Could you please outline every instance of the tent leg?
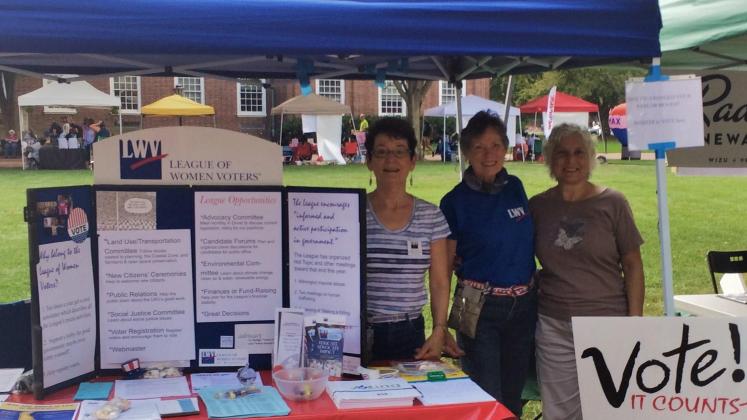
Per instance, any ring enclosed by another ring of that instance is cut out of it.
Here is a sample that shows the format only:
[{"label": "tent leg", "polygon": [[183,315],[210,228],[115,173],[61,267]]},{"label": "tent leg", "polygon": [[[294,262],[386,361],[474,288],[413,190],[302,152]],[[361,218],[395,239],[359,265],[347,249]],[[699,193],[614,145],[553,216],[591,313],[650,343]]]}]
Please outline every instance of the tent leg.
[{"label": "tent leg", "polygon": [[21,145],[22,170],[26,170],[25,157],[25,151],[24,151],[22,146],[23,138],[23,119],[22,110],[21,106],[18,106],[19,130],[18,128],[19,136],[19,145]]},{"label": "tent leg", "polygon": [[279,140],[278,144],[282,146],[283,134],[283,123],[284,113],[281,112],[280,129],[280,133]]},{"label": "tent leg", "polygon": [[462,180],[465,169],[465,163],[462,157],[461,146],[461,135],[463,127],[462,108],[462,103],[461,99],[462,91],[462,85],[464,81],[460,80],[455,83],[456,89],[456,100],[457,116],[456,114],[457,122],[457,130],[460,136],[460,140],[457,148],[458,152],[458,156],[460,167],[460,181]]},{"label": "tent leg", "polygon": [[658,201],[659,231],[659,236],[661,249],[662,279],[662,283],[664,310],[666,316],[675,316],[673,293],[673,276],[669,216],[667,196],[667,189],[666,166],[665,160],[666,150],[674,148],[674,142],[668,143],[657,143],[649,144],[649,148],[655,151],[656,155],[657,200]]},{"label": "tent leg", "polygon": [[504,123],[508,124],[507,123],[509,117],[510,109],[510,104],[512,100],[513,88],[513,80],[512,75],[508,75],[508,81],[507,88],[505,96],[504,105],[505,108],[503,118]]},{"label": "tent leg", "polygon": [[123,131],[122,120],[121,107],[118,112],[119,126],[120,135],[122,135]]},{"label": "tent leg", "polygon": [[608,153],[607,146],[607,141],[604,133],[603,126],[603,125],[601,121],[601,114],[599,111],[597,112],[598,116],[600,129],[600,133],[602,137],[602,139],[604,143],[604,151],[606,155]]},{"label": "tent leg", "polygon": [[[508,75],[508,80],[506,92],[504,102],[504,110],[503,121],[507,128],[511,126],[508,122],[510,111],[511,106],[510,105],[512,99],[513,89],[513,80],[512,75]],[[514,147],[517,145],[514,141]],[[513,133],[513,134],[515,138],[515,133]]]},{"label": "tent leg", "polygon": [[443,122],[442,129],[443,127],[442,144],[442,162],[446,163],[446,148],[445,150],[446,144],[446,116],[444,112],[443,118]]}]

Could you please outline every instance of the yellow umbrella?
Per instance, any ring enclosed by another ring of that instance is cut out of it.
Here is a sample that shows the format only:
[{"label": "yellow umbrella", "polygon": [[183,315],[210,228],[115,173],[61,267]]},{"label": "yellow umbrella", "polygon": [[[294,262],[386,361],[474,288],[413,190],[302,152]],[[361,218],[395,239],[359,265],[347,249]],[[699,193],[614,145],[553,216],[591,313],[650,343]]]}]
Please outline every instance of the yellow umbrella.
[{"label": "yellow umbrella", "polygon": [[175,94],[170,96],[160,99],[148,105],[142,106],[141,113],[144,116],[175,116],[179,117],[179,125],[182,125],[182,116],[204,116],[215,115],[214,107],[198,103],[180,95]]}]

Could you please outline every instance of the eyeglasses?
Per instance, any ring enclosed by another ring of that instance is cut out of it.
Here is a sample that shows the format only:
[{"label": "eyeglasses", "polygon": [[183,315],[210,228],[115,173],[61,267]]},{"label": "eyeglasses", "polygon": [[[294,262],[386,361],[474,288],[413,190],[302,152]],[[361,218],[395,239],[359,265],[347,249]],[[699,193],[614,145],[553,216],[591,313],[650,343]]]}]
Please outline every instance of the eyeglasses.
[{"label": "eyeglasses", "polygon": [[379,149],[375,149],[372,154],[374,158],[379,159],[385,159],[389,156],[393,156],[394,158],[401,159],[405,157],[409,157],[410,152],[406,149],[397,149],[391,150]]}]

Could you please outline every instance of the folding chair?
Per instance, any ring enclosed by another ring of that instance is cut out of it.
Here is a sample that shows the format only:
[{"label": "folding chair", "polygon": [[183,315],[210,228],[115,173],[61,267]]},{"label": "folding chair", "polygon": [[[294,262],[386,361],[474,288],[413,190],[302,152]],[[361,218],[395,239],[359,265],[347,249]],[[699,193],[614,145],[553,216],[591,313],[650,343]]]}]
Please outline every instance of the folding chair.
[{"label": "folding chair", "polygon": [[716,279],[715,273],[719,273],[723,274],[728,273],[747,273],[747,250],[743,251],[709,251],[707,255],[707,259],[713,287],[715,295],[719,293],[718,286]]},{"label": "folding chair", "polygon": [[342,154],[344,158],[349,161],[353,160],[358,154],[359,149],[357,142],[353,141],[348,141],[343,144]]},{"label": "folding chair", "polygon": [[283,164],[288,164],[292,163],[293,151],[292,147],[287,146],[283,146],[282,149]]},{"label": "folding chair", "polygon": [[31,318],[31,305],[29,300],[4,304],[0,304],[0,329],[3,335],[3,343],[0,347],[0,368],[18,368],[22,367],[27,370],[32,368]]}]

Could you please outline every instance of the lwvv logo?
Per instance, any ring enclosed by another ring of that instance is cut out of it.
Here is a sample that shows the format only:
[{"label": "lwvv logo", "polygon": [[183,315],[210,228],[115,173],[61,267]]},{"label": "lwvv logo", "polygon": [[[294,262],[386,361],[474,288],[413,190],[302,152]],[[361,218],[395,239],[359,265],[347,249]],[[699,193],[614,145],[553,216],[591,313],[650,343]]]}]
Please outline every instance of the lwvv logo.
[{"label": "lwvv logo", "polygon": [[162,154],[161,145],[161,140],[129,139],[125,140],[121,139],[119,143],[120,167],[120,179],[151,179],[158,180],[162,179],[162,160],[168,154]]}]

